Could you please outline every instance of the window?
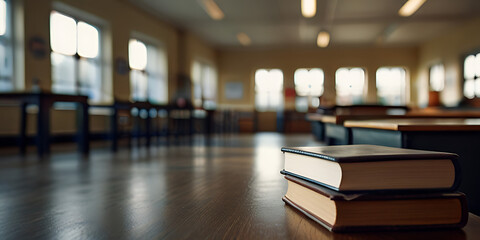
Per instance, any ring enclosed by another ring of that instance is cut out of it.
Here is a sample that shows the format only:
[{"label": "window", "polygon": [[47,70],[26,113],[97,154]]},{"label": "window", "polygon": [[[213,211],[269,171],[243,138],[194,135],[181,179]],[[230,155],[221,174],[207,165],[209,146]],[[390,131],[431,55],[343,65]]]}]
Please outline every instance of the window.
[{"label": "window", "polygon": [[445,72],[443,64],[437,64],[430,67],[429,72],[429,76],[430,90],[432,91],[439,92],[443,90],[445,85]]},{"label": "window", "polygon": [[387,67],[382,67],[377,70],[376,75],[376,81],[377,93],[378,99],[380,104],[385,105],[405,105],[406,81],[406,72],[404,68],[398,67],[389,68]]},{"label": "window", "polygon": [[464,63],[464,96],[469,99],[472,99],[476,97],[480,97],[480,53],[472,54],[466,57]]},{"label": "window", "polygon": [[11,36],[10,17],[10,1],[0,0],[0,91],[11,91],[14,89],[13,76],[13,45]]},{"label": "window", "polygon": [[363,96],[365,80],[365,71],[361,68],[339,68],[336,72],[335,78],[336,86],[336,101],[338,105],[348,105],[359,104],[363,103]]},{"label": "window", "polygon": [[193,103],[195,107],[202,107],[206,109],[216,109],[217,89],[217,74],[215,69],[211,65],[195,61],[192,66],[192,72],[193,94]]},{"label": "window", "polygon": [[318,68],[308,69],[303,68],[301,69],[297,69],[294,74],[295,91],[297,96],[295,102],[296,109],[300,112],[307,112],[309,107],[319,107],[319,97],[323,95],[324,89],[324,73],[322,69]]},{"label": "window", "polygon": [[139,101],[147,101],[157,104],[162,104],[168,102],[167,65],[166,52],[153,45],[147,44],[136,39],[131,39],[129,42],[129,63],[131,70],[130,74],[131,96],[132,100]]},{"label": "window", "polygon": [[6,34],[7,24],[7,4],[5,0],[0,0],[0,36],[2,36]]},{"label": "window", "polygon": [[257,111],[275,111],[283,109],[283,72],[279,69],[273,69],[269,70],[265,69],[260,69],[255,72],[255,89],[256,95],[255,104]]},{"label": "window", "polygon": [[51,52],[52,72],[52,91],[59,93],[76,94],[87,95],[91,102],[101,102],[107,97],[104,93],[104,87],[102,81],[102,62],[100,56],[100,33],[98,28],[86,22],[79,20],[52,10],[50,17],[50,34],[52,53]]}]

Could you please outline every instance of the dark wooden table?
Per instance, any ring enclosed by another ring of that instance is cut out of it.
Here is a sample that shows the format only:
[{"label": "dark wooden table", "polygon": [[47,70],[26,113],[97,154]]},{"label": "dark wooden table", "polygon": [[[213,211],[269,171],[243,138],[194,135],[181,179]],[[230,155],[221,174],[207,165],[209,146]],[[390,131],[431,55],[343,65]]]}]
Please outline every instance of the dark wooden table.
[{"label": "dark wooden table", "polygon": [[399,117],[396,115],[376,114],[368,115],[332,115],[308,114],[307,119],[313,123],[314,134],[318,140],[324,141],[328,145],[340,145],[351,144],[351,134],[350,129],[343,126],[343,123],[348,120],[363,120],[368,119],[391,118]]},{"label": "dark wooden table", "polygon": [[334,115],[312,114],[307,115],[307,119],[312,122],[312,124],[314,131],[313,133],[317,139],[323,141],[329,145],[338,145],[351,144],[352,142],[351,130],[347,127],[344,126],[344,122],[349,121],[379,119],[417,119],[426,118],[430,119],[441,118],[480,118],[480,111],[462,111],[431,109],[421,110],[410,111],[405,114],[400,115],[383,113],[372,113],[366,112],[362,114],[361,112],[354,112],[354,114],[338,114]]},{"label": "dark wooden table", "polygon": [[20,139],[20,150],[21,154],[25,154],[26,148],[26,132],[27,112],[26,110],[28,105],[34,105],[38,106],[37,129],[36,143],[38,156],[42,156],[50,153],[50,109],[55,102],[65,102],[76,103],[77,115],[76,119],[77,123],[77,141],[81,152],[85,154],[89,153],[89,138],[88,136],[89,126],[88,107],[87,96],[61,94],[57,94],[45,92],[32,93],[24,92],[13,92],[11,93],[0,93],[0,102],[4,104],[19,104],[21,108]]},{"label": "dark wooden table", "polygon": [[462,182],[459,190],[466,193],[470,211],[480,215],[480,119],[446,118],[441,118],[423,119],[419,119],[384,119],[357,121],[346,121],[343,125],[351,130],[353,144],[370,144],[397,147],[428,150],[457,153],[459,155],[462,169]]},{"label": "dark wooden table", "polygon": [[281,146],[317,146],[310,134],[298,135],[267,134],[212,136],[211,145],[204,145],[197,135],[193,146],[180,145],[122,148],[117,152],[112,152],[108,149],[93,149],[87,161],[78,161],[79,156],[65,151],[53,153],[48,161],[17,161],[15,156],[10,159],[3,154],[0,164],[0,235],[2,240],[19,239],[315,239],[480,239],[480,217],[471,214],[467,225],[464,229],[450,230],[395,232],[380,232],[336,234],[330,232],[284,203],[281,199],[287,189],[287,182],[279,172],[283,167]]},{"label": "dark wooden table", "polygon": [[[344,144],[348,144],[349,138],[349,132],[342,128],[341,126],[337,127],[336,125],[342,125],[346,119],[366,119],[379,118],[406,114],[409,109],[407,106],[389,106],[372,104],[372,105],[364,104],[366,105],[353,105],[343,106],[339,105],[331,106],[319,107],[316,113],[310,113],[306,115],[306,119],[311,122],[312,131],[317,141],[323,141],[331,145]],[[340,137],[335,137],[340,135]]]}]

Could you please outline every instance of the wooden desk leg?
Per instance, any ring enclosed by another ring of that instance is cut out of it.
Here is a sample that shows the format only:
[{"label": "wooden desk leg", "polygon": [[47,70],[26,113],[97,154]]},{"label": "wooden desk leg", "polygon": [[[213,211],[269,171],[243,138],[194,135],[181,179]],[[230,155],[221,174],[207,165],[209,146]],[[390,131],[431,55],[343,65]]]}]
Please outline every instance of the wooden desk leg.
[{"label": "wooden desk leg", "polygon": [[26,135],[27,116],[27,103],[22,103],[20,108],[21,114],[20,133],[20,138],[19,142],[20,148],[20,153],[22,156],[25,155],[26,151],[26,140],[27,142]]},{"label": "wooden desk leg", "polygon": [[88,104],[86,103],[79,103],[77,109],[77,122],[78,140],[79,151],[80,151],[84,154],[88,154],[89,150],[89,121]]},{"label": "wooden desk leg", "polygon": [[49,112],[51,104],[49,104],[49,101],[43,98],[41,98],[38,105],[37,128],[37,148],[38,156],[41,157],[45,154],[49,154],[50,152],[50,112]]},{"label": "wooden desk leg", "polygon": [[111,150],[115,152],[118,150],[118,140],[117,142],[118,136],[118,112],[117,108],[113,108],[113,112],[110,119],[111,125],[110,135],[112,143]]}]

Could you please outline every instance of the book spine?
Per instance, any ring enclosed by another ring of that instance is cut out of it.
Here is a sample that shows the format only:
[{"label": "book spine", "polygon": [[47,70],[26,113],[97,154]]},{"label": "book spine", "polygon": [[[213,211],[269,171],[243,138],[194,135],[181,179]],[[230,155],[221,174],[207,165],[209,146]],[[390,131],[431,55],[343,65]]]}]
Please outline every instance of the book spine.
[{"label": "book spine", "polygon": [[384,231],[414,230],[424,230],[447,229],[456,229],[464,227],[468,221],[468,212],[465,195],[460,196],[462,197],[458,197],[462,205],[461,219],[458,223],[450,224],[441,224],[419,225],[402,225],[368,226],[334,226],[326,222],[322,219],[309,211],[298,205],[286,197],[287,196],[282,197],[282,200],[289,205],[306,216],[318,223],[330,231],[335,232],[349,232]]}]

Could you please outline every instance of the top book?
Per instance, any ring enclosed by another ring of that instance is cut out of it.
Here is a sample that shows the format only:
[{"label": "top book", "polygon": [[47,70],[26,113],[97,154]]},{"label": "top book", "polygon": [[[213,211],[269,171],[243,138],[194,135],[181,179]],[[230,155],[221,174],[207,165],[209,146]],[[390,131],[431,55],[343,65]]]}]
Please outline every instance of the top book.
[{"label": "top book", "polygon": [[373,191],[404,190],[409,191],[422,190],[443,191],[447,190],[452,191],[456,189],[460,182],[458,155],[451,153],[396,148],[372,145],[342,145],[340,146],[300,147],[285,147],[281,149],[285,156],[285,167],[281,173],[294,176],[319,184],[337,191]]}]

